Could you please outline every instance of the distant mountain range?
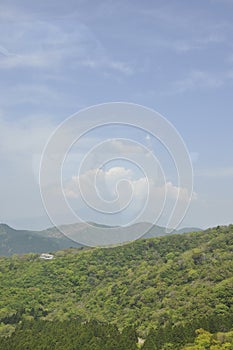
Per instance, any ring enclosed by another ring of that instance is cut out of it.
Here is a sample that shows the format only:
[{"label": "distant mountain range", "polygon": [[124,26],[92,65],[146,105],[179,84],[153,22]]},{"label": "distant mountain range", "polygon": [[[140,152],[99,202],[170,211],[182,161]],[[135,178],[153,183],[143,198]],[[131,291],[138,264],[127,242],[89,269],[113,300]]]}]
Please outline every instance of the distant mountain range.
[{"label": "distant mountain range", "polygon": [[[51,252],[64,249],[71,247],[77,248],[83,246],[83,245],[76,242],[66,236],[63,232],[67,233],[68,236],[78,241],[79,237],[81,242],[83,237],[88,234],[90,235],[93,230],[102,228],[106,231],[107,228],[112,229],[112,227],[93,223],[90,224],[86,223],[76,223],[78,224],[65,225],[61,226],[61,232],[57,227],[52,227],[42,231],[16,230],[5,224],[0,224],[0,256],[10,256],[14,254],[39,253],[46,252]],[[165,228],[147,223],[139,223],[126,227],[114,227],[122,237],[131,237],[135,238],[135,232],[139,238],[140,232],[147,232],[142,238],[149,238],[167,235]],[[180,233],[200,231],[202,229],[196,228],[184,228],[180,230],[174,230],[173,233]]]}]

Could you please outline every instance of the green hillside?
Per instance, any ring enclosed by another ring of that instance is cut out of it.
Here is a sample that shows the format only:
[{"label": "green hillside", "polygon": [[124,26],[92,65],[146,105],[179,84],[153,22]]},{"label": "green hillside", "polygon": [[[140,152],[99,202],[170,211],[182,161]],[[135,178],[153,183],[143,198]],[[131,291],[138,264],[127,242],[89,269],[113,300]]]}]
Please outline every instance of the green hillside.
[{"label": "green hillside", "polygon": [[[53,227],[41,231],[19,230],[14,229],[5,224],[0,224],[0,256],[11,256],[14,254],[41,253],[54,251],[72,247],[78,248],[84,245],[77,243],[84,241],[86,236],[90,237],[95,236],[95,232],[96,228],[105,230],[103,236],[113,235],[112,230],[113,227],[94,223],[89,224],[87,223],[77,223],[75,224],[63,225],[59,228]],[[167,235],[165,227],[161,227],[147,223],[138,223],[127,227],[117,227],[117,233],[124,239],[121,241],[129,241],[140,236],[141,233],[146,232],[144,238],[149,238]],[[174,231],[174,233],[181,233],[193,231],[189,228],[185,228],[178,231]]]},{"label": "green hillside", "polygon": [[[94,320],[116,325],[121,330],[126,327],[134,325],[142,338],[146,338],[149,332],[153,339],[153,334],[148,331],[152,328],[159,330],[161,339],[161,329],[178,332],[179,327],[188,327],[191,323],[193,327],[188,334],[193,334],[192,343],[194,340],[195,330],[202,327],[211,332],[228,331],[233,327],[233,225],[226,227],[219,227],[196,233],[177,234],[158,238],[142,239],[129,244],[112,248],[72,249],[56,252],[53,260],[49,261],[41,260],[38,254],[30,254],[22,256],[14,256],[10,258],[0,257],[0,332],[4,334],[11,331],[20,320],[40,319],[59,322],[75,319],[80,322]],[[149,349],[145,343],[144,348]]]},{"label": "green hillside", "polygon": [[60,248],[59,241],[48,237],[41,237],[34,232],[25,230],[16,230],[12,228],[5,224],[0,224],[0,255],[9,256],[15,254],[23,254],[31,252],[40,252],[47,251],[48,247],[51,250],[57,250]]},{"label": "green hillside", "polygon": [[11,256],[14,254],[24,254],[33,252],[38,253],[53,251],[70,247],[80,247],[80,245],[74,242],[63,235],[55,228],[47,229],[49,230],[40,231],[18,230],[14,229],[9,226],[5,224],[0,224],[0,256]]}]

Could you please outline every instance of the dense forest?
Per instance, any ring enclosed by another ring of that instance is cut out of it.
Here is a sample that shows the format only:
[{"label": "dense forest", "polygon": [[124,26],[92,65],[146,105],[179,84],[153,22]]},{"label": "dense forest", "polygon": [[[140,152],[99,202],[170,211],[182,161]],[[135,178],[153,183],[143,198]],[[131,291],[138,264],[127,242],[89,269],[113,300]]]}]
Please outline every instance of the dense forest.
[{"label": "dense forest", "polygon": [[51,349],[56,350],[72,350],[76,349],[81,350],[132,350],[137,349],[138,338],[135,330],[131,327],[127,327],[121,332],[113,325],[99,323],[95,321],[84,323],[73,320],[71,321],[65,321],[61,322],[57,321],[52,322],[46,321],[25,321],[17,326],[16,330],[11,337],[4,337],[0,338],[0,348],[7,350],[22,350],[26,349],[39,350]]},{"label": "dense forest", "polygon": [[[110,248],[70,249],[53,253],[55,259],[48,261],[40,259],[38,254],[15,255],[10,258],[0,257],[0,349],[109,349],[134,349],[138,347],[138,337],[146,340],[140,344],[142,350],[165,349],[179,349],[202,350],[233,349],[233,225],[225,227],[219,227],[201,232],[178,234],[157,238],[143,239],[124,245]],[[65,341],[61,340],[63,332]],[[52,341],[53,346],[48,345]]]},{"label": "dense forest", "polygon": [[[11,336],[0,337],[0,349],[9,350],[24,350],[28,349],[33,350],[43,350],[47,349],[60,350],[135,350],[139,349],[144,350],[173,350],[216,350],[223,349],[233,350],[233,331],[223,332],[211,333],[203,329],[196,329],[195,335],[191,335],[189,327],[170,329],[166,328],[157,330],[151,330],[145,341],[139,338],[135,327],[126,327],[120,332],[118,328],[114,325],[93,321],[82,323],[76,320],[64,321],[48,321],[36,320],[24,321],[18,324],[14,332]],[[191,339],[194,343],[189,343]]]}]

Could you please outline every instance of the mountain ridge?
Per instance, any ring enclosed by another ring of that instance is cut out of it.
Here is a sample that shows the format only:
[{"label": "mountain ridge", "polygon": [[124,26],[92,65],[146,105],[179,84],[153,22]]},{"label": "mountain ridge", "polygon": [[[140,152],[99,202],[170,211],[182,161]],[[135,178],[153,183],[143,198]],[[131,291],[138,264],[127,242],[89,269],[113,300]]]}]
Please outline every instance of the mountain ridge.
[{"label": "mountain ridge", "polygon": [[[89,236],[95,231],[95,227],[99,229],[110,230],[113,228],[118,231],[124,236],[129,237],[133,237],[133,239],[157,237],[167,235],[166,228],[143,222],[141,223],[137,223],[128,227],[103,225],[98,223],[79,223],[63,225],[56,227],[50,227],[44,230],[39,231],[29,230],[18,230],[4,223],[0,223],[0,256],[10,256],[14,254],[39,253],[55,251],[71,247],[76,248],[84,246],[85,245],[77,242],[82,242],[81,238],[88,234]],[[191,228],[187,228],[179,230],[174,230],[172,234],[179,233],[190,232]],[[200,231],[201,229],[193,229],[193,231]],[[140,235],[140,232],[146,232],[144,235]]]}]

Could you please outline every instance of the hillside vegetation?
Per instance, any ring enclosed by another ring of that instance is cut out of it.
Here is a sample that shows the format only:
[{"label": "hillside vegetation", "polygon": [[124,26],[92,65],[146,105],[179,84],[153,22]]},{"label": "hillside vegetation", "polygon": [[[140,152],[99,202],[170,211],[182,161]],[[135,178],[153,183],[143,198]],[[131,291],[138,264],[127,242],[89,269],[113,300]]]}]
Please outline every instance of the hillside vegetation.
[{"label": "hillside vegetation", "polygon": [[[70,249],[56,252],[53,261],[42,261],[37,254],[30,254],[8,258],[0,257],[0,333],[4,335],[13,332],[16,324],[21,320],[25,322],[38,319],[57,322],[67,322],[71,320],[78,322],[96,320],[105,324],[115,325],[121,330],[129,326],[135,326],[140,337],[147,338],[142,349],[162,349],[164,344],[177,343],[179,349],[186,344],[200,341],[200,334],[195,338],[195,329],[202,328],[209,332],[229,332],[233,325],[233,225],[226,227],[219,227],[196,233],[176,234],[158,238],[142,239],[126,245],[105,249],[98,248],[90,249]],[[187,349],[206,349],[194,344]],[[174,344],[170,348],[175,349]]]},{"label": "hillside vegetation", "polygon": [[33,252],[38,253],[46,252],[49,250],[58,250],[70,247],[80,247],[80,244],[74,242],[65,236],[60,233],[56,228],[52,228],[42,231],[16,230],[5,224],[0,224],[0,256],[11,256],[14,254],[24,254]]}]

